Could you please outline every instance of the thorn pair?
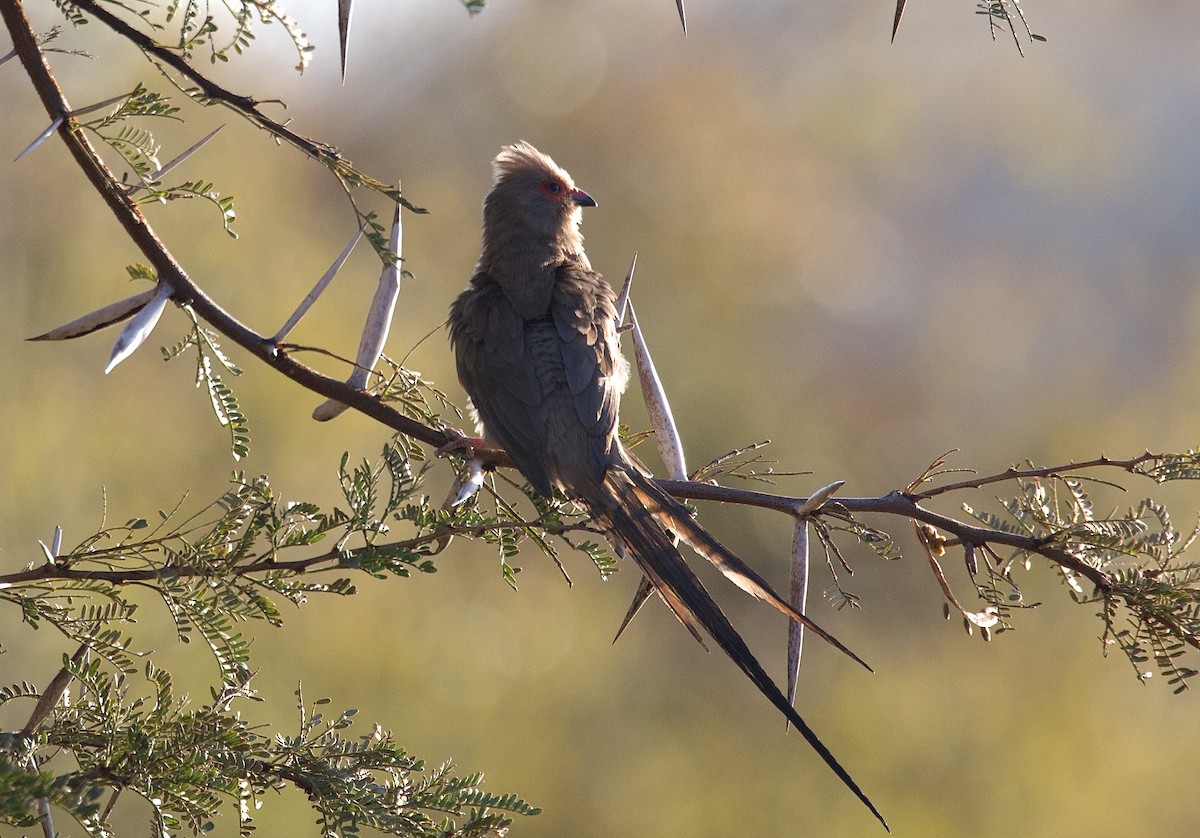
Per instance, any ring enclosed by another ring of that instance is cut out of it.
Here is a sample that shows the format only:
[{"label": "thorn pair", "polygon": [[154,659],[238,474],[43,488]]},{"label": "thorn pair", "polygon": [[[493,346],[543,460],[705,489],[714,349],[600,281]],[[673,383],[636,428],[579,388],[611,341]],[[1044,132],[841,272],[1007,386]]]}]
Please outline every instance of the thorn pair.
[{"label": "thorn pair", "polygon": [[[110,304],[28,340],[68,340],[86,335],[132,317],[115,342],[104,370],[107,374],[140,347],[153,331],[174,290],[160,280],[154,288]],[[221,125],[177,157],[148,176],[147,180],[154,181],[187,159],[211,140],[225,126]],[[32,151],[57,130],[66,119],[60,114],[40,136],[18,156],[17,161]],[[98,110],[128,98],[129,94],[123,94],[87,107],[71,111],[69,116],[75,117]]]},{"label": "thorn pair", "polygon": [[[366,389],[371,372],[382,354],[400,292],[402,241],[401,205],[396,204],[388,247],[396,259],[387,261],[383,266],[375,295],[370,306],[362,334],[354,368],[347,379],[347,385],[360,389]],[[335,263],[305,299],[281,332],[285,335],[304,314],[320,294],[346,258],[361,234],[361,229]],[[347,405],[330,399],[317,406],[311,416],[318,421],[329,421],[348,409]]]}]

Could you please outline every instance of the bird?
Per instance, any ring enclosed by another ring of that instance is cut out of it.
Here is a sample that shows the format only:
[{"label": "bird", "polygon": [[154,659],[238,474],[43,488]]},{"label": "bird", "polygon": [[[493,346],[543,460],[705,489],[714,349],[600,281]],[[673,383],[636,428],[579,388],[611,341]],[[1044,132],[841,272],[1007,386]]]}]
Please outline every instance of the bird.
[{"label": "bird", "polygon": [[887,829],[885,818],[777,687],[679,552],[675,536],[717,567],[739,587],[769,603],[862,663],[861,659],[788,603],[754,570],[700,526],[685,507],[659,487],[642,464],[624,447],[617,433],[620,401],[631,371],[620,350],[615,292],[588,261],[580,228],[583,208],[598,204],[563,168],[526,141],[504,146],[493,161],[493,184],[484,201],[481,254],[467,287],[452,303],[447,326],[459,380],[468,396],[482,439],[505,449],[518,470],[536,491],[549,499],[557,492],[582,505],[603,531],[618,556],[631,556],[662,600],[701,644],[706,633],[805,738],[826,764]]}]

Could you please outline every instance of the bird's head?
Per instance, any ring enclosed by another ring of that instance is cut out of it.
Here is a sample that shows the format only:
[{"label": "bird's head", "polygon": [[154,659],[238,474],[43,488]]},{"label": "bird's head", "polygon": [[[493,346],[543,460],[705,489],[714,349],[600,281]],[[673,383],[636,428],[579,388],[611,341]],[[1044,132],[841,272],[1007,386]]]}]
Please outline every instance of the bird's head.
[{"label": "bird's head", "polygon": [[525,141],[503,147],[493,163],[494,185],[485,202],[485,225],[518,225],[537,235],[557,240],[564,235],[575,236],[582,215],[581,207],[596,207],[596,201],[584,191],[576,187],[570,175],[550,158]]}]

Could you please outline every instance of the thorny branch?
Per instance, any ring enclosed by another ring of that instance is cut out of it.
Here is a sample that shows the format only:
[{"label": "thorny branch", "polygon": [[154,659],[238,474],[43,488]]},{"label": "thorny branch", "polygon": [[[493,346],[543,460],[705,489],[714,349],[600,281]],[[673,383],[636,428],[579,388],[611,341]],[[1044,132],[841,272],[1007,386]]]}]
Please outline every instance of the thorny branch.
[{"label": "thorny branch", "polygon": [[434,447],[440,447],[453,440],[444,430],[431,428],[405,416],[376,396],[324,375],[297,361],[266,337],[254,332],[223,309],[192,280],[167,249],[129,193],[120,184],[71,114],[71,110],[37,41],[36,36],[18,0],[0,0],[0,11],[12,37],[15,48],[50,118],[66,117],[57,132],[83,172],[159,277],[173,289],[173,299],[190,307],[217,330],[255,356],[305,388],[326,397],[343,402],[393,429]]},{"label": "thorny branch", "polygon": [[[828,503],[822,513],[836,512],[839,508],[849,513],[870,513],[894,515],[928,524],[957,536],[962,543],[978,545],[995,543],[1038,554],[1085,576],[1103,592],[1111,590],[1112,584],[1108,575],[1042,538],[1037,538],[969,524],[919,506],[920,497],[894,491],[880,498],[838,498]],[[795,515],[809,499],[703,483],[660,480],[660,484],[673,495],[680,498],[749,505]],[[997,481],[985,477],[980,483]]]},{"label": "thorny branch", "polygon": [[[18,735],[19,740],[29,740],[47,719],[62,699],[72,680],[72,674],[69,666],[63,666],[40,695],[28,720]],[[40,816],[43,835],[47,838],[54,838],[56,833],[53,822],[49,801],[45,798],[39,798],[35,805]],[[90,648],[87,643],[81,643],[70,659],[70,666],[78,666],[85,658]],[[28,768],[36,773],[38,766],[34,753],[30,752],[28,756]]]},{"label": "thorny branch", "polygon": [[[336,148],[300,135],[282,123],[266,115],[260,108],[264,101],[235,93],[204,76],[179,53],[158,43],[93,0],[71,0],[73,5],[91,15],[140,49],[155,61],[173,69],[193,82],[198,89],[185,91],[190,97],[203,101],[218,102],[238,112],[255,125],[264,129],[310,156],[324,163],[337,173],[351,177],[355,182],[368,183],[377,188],[383,188],[383,184],[354,169]],[[388,195],[412,211],[423,211],[400,196],[397,190],[385,189]]]},{"label": "thorny branch", "polygon": [[[459,439],[455,434],[408,418],[377,396],[321,374],[292,358],[288,348],[250,330],[209,297],[175,260],[128,193],[115,178],[75,120],[18,0],[0,0],[0,10],[14,42],[14,47],[52,120],[63,117],[58,133],[82,171],[158,275],[172,290],[175,301],[188,306],[218,331],[307,390],[341,402],[418,441],[439,448]],[[1152,477],[1167,456],[1147,453],[1127,460],[1103,458],[1048,468],[1012,468],[1000,473],[917,490],[917,485],[876,498],[840,498],[824,506],[819,515],[848,520],[860,513],[891,515],[921,522],[953,535],[966,550],[997,544],[1040,556],[1088,580],[1106,601],[1122,591],[1111,574],[1063,546],[1058,533],[1039,536],[971,524],[925,508],[922,503],[944,494],[1002,482],[1043,477],[1061,478],[1068,472],[1104,467]],[[220,102],[243,113],[248,119],[321,161],[344,164],[337,150],[306,139],[261,113],[258,101],[231,92],[203,77],[181,56],[160,45],[91,0],[74,0],[74,4],[132,42],[155,60],[183,74],[199,87],[201,98]],[[662,480],[660,485],[679,498],[743,504],[800,516],[808,499],[688,481]],[[1200,649],[1200,637],[1164,614],[1150,613],[1144,619],[1161,625],[1178,639]],[[512,465],[505,452],[497,449],[475,449],[474,454],[491,468]],[[26,572],[26,579],[55,578],[55,573],[92,573],[49,567]],[[332,558],[327,555],[299,561],[291,569],[302,572]]]}]

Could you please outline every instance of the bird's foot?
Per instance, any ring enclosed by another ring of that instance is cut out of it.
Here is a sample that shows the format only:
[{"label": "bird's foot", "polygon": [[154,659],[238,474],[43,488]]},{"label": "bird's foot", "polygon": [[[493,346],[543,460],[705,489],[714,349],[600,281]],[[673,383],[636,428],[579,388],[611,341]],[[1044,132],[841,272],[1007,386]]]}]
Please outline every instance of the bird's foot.
[{"label": "bird's foot", "polygon": [[487,448],[487,442],[479,437],[472,437],[455,428],[448,428],[445,433],[453,439],[436,449],[435,454],[439,458],[460,452],[468,459],[474,458],[476,448]]}]

